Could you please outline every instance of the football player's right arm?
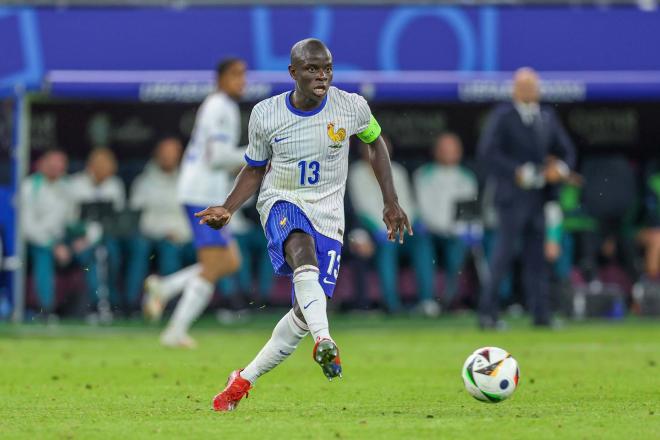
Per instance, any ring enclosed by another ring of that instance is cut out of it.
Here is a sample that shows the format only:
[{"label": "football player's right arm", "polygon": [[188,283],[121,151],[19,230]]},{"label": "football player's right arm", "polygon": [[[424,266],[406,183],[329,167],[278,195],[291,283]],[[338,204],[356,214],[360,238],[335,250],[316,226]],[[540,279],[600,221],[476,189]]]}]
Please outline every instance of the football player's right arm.
[{"label": "football player's right arm", "polygon": [[206,208],[205,210],[195,213],[195,217],[200,217],[200,224],[205,224],[215,229],[221,228],[228,224],[233,214],[253,195],[257,192],[260,186],[267,169],[266,165],[257,167],[246,164],[239,173],[235,181],[234,186],[223,205]]},{"label": "football player's right arm", "polygon": [[232,215],[252,196],[258,191],[268,166],[272,153],[268,140],[260,126],[260,114],[255,107],[251,115],[249,125],[249,145],[244,157],[247,164],[243,166],[235,181],[234,186],[223,205],[209,208],[195,214],[200,220],[200,224],[206,224],[214,229],[218,229],[226,225],[230,220]]}]

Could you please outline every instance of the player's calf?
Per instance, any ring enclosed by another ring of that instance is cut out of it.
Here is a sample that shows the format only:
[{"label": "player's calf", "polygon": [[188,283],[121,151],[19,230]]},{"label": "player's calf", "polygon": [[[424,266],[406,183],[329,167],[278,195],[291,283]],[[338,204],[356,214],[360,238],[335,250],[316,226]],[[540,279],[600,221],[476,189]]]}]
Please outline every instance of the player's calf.
[{"label": "player's calf", "polygon": [[302,315],[314,339],[331,339],[329,331],[329,326],[326,311],[327,298],[319,282],[319,271],[318,267],[311,265],[304,265],[295,269],[293,277],[293,281],[296,301],[295,309],[298,316]]}]

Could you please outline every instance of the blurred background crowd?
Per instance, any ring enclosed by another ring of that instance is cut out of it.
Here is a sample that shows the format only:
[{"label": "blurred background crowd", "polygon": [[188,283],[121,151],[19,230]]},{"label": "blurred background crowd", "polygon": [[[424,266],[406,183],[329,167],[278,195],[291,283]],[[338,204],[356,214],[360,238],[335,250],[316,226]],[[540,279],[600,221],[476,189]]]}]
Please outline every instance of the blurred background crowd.
[{"label": "blurred background crowd", "polygon": [[[623,302],[619,311],[613,306],[607,313],[623,313],[626,308],[637,306],[632,295],[634,287],[657,279],[660,272],[660,173],[655,162],[637,163],[621,153],[581,155],[576,163],[574,144],[558,120],[556,129],[562,139],[551,141],[578,172],[554,186],[551,196],[544,182],[535,189],[525,187],[519,174],[501,175],[502,162],[515,159],[515,152],[492,152],[497,121],[484,126],[474,155],[465,156],[461,133],[445,130],[429,138],[420,155],[411,160],[400,159],[396,145],[389,139],[394,179],[402,207],[411,214],[415,234],[401,246],[387,241],[379,187],[366,157],[368,149],[357,141],[353,144],[346,196],[348,233],[334,308],[362,310],[380,309],[388,313],[410,312],[433,316],[477,307],[489,278],[496,278],[492,293],[503,306],[521,312],[530,301],[528,290],[547,288],[534,284],[546,265],[551,274],[548,307],[573,315],[574,289],[606,290]],[[159,132],[150,157],[132,159],[129,167],[119,162],[111,145],[92,146],[85,161],[70,161],[65,148],[49,148],[33,157],[32,171],[21,187],[22,220],[29,258],[28,306],[36,313],[92,314],[96,309],[99,296],[98,250],[103,249],[103,278],[112,312],[131,316],[139,311],[144,280],[149,273],[170,274],[195,261],[188,222],[176,196],[178,172],[184,146],[182,137]],[[239,245],[243,261],[238,273],[219,282],[214,306],[238,311],[270,305],[289,305],[289,284],[275,280],[266,251],[266,243],[253,202],[237,213],[230,224]],[[526,228],[519,219],[528,211],[543,218],[544,229]],[[532,261],[537,246],[544,262]],[[524,76],[513,84],[520,89],[526,87]],[[503,109],[496,107],[491,114],[491,120]],[[527,102],[538,105],[534,94]],[[526,194],[542,194],[539,200]],[[515,264],[497,265],[508,260]]]},{"label": "blurred background crowd", "polygon": [[[517,33],[503,25],[498,43],[503,55],[494,63],[497,52],[484,42],[483,61],[469,63],[476,55],[461,36],[454,51],[454,32],[496,32],[498,28],[483,23],[563,23],[569,14],[592,35],[600,35],[601,23],[618,23],[630,33],[636,29],[652,41],[659,16],[649,1],[639,7],[615,5],[601,9],[474,7],[436,6],[400,12],[395,6],[362,13],[394,17],[405,23],[419,16],[429,27],[415,27],[401,43],[395,62],[383,54],[378,64],[360,66],[344,36],[326,39],[335,56],[339,88],[346,71],[368,72],[347,87],[366,96],[390,146],[394,179],[402,207],[411,215],[415,234],[401,246],[387,241],[379,188],[358,139],[352,140],[346,195],[347,226],[339,282],[331,306],[337,310],[380,311],[392,314],[409,313],[433,317],[476,309],[483,326],[498,325],[498,309],[518,315],[528,311],[536,323],[547,324],[553,311],[572,317],[622,317],[625,313],[660,314],[660,153],[657,67],[642,46],[627,54],[625,45],[611,41],[606,53],[599,53],[600,43],[585,35],[584,48],[570,49],[571,36],[555,36],[559,50],[536,51],[503,38]],[[181,46],[159,53],[155,40],[128,38],[149,22],[157,33],[172,28],[205,28],[213,14],[246,15],[260,32],[253,35],[255,47],[268,38],[265,21],[306,23],[331,14],[372,26],[346,7],[200,9],[196,8],[100,11],[109,26],[122,19],[127,40],[143,42],[130,49],[111,37],[79,44],[93,48],[120,45],[106,54],[131,50],[137,57],[101,61],[93,51],[82,50],[78,62],[43,39],[44,62],[57,64],[36,79],[26,76],[25,85],[35,98],[30,101],[30,123],[21,145],[26,173],[15,190],[24,245],[26,309],[30,317],[47,320],[62,316],[97,318],[100,300],[116,316],[134,316],[139,312],[145,278],[150,274],[168,275],[196,261],[187,217],[175,194],[180,164],[197,106],[209,89],[208,71],[219,56],[243,54],[251,72],[248,89],[241,105],[244,145],[250,109],[258,100],[287,89],[285,48],[297,39],[285,32],[277,38],[280,58],[222,40],[208,49],[201,34],[180,44],[191,49],[190,59],[175,53]],[[211,308],[239,312],[290,304],[290,283],[273,275],[254,200],[236,214],[230,223],[243,259],[238,273],[219,281]],[[62,40],[85,34],[80,14],[99,26],[93,11],[69,8],[60,13],[50,9],[7,10],[29,24],[32,19],[45,34],[60,25]],[[21,174],[9,170],[13,155],[10,128],[26,91],[10,83],[0,120],[3,182]],[[436,30],[441,60],[433,64],[415,42]],[[165,81],[156,75],[132,79],[131,70],[174,71]],[[450,74],[483,71],[495,74],[471,83]],[[530,34],[531,48],[546,45],[542,28]],[[376,69],[401,73],[400,82],[377,77]],[[601,68],[605,73],[592,83],[592,71]],[[515,70],[528,65],[539,68],[541,83],[532,69]],[[13,81],[8,64],[0,72]],[[582,50],[593,55],[589,60],[579,59]],[[452,87],[451,97],[446,96],[445,83]],[[9,28],[0,28],[0,35],[13,33]],[[559,79],[548,72],[565,71]],[[448,11],[459,15],[460,27]],[[405,68],[420,76],[406,76]],[[241,33],[232,27],[232,39]]]}]

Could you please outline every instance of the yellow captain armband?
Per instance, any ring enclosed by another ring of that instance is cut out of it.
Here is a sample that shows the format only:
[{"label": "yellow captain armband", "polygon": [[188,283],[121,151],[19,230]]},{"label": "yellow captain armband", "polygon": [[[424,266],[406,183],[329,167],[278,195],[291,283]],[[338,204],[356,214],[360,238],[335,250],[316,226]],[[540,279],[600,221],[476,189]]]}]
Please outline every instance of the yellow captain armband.
[{"label": "yellow captain armband", "polygon": [[357,137],[363,142],[369,144],[373,142],[380,136],[381,132],[381,128],[379,124],[373,115],[371,115],[369,124],[365,130],[357,134]]}]

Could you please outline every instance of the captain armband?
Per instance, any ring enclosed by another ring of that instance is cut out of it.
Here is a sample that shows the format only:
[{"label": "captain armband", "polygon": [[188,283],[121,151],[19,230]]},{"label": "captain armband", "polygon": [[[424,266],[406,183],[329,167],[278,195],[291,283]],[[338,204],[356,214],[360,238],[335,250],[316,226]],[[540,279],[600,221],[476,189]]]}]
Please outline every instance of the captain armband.
[{"label": "captain armband", "polygon": [[369,124],[365,130],[357,134],[357,137],[363,142],[369,144],[373,142],[380,136],[381,132],[381,128],[377,121],[373,115],[371,115]]}]

